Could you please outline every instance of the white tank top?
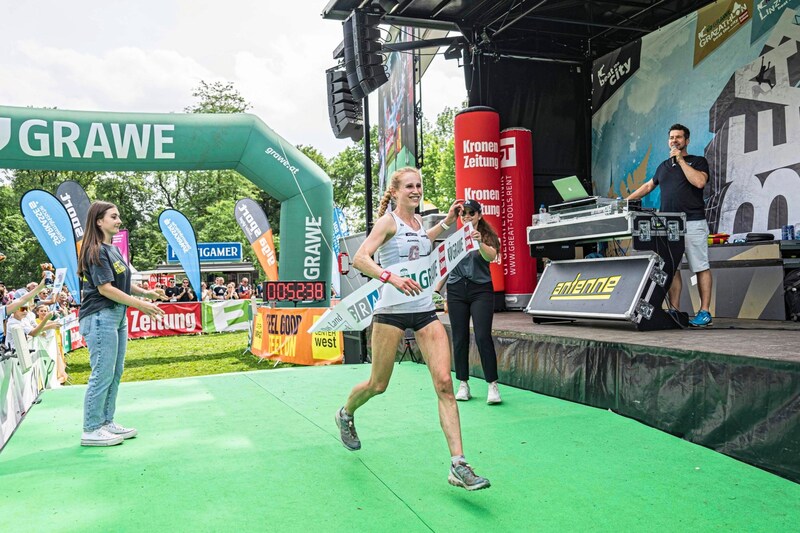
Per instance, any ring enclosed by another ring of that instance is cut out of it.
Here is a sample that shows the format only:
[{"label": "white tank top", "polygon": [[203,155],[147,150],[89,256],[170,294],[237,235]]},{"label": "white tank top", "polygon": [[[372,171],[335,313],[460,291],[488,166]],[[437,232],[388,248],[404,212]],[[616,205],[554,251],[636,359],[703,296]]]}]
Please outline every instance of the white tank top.
[{"label": "white tank top", "polygon": [[[418,230],[413,229],[392,212],[391,214],[396,223],[396,231],[393,237],[378,248],[379,264],[384,268],[403,262],[414,260],[431,255],[432,245],[421,222]],[[427,298],[405,303],[387,307],[381,307],[379,299],[374,314],[386,314],[411,313],[433,311],[435,307],[431,298]],[[383,290],[396,290],[392,285],[388,284]]]}]

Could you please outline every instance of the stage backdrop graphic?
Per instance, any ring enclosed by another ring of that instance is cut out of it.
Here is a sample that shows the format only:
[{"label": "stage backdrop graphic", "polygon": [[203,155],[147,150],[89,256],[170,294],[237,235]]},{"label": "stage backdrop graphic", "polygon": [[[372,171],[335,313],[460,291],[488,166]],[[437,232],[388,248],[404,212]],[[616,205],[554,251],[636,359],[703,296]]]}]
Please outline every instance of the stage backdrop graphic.
[{"label": "stage backdrop graphic", "polygon": [[[692,130],[688,153],[707,157],[711,167],[706,192],[708,218],[712,231],[733,234],[770,231],[780,237],[781,226],[800,222],[800,78],[800,24],[800,0],[762,2],[727,0],[706,7],[642,38],[638,70],[628,77],[615,92],[593,109],[592,146],[592,170],[595,193],[613,197],[626,195],[652,177],[658,165],[668,157],[668,128],[674,123],[682,123]],[[659,188],[645,198],[645,206],[658,207],[661,201]],[[699,52],[699,46],[716,37],[715,48]],[[593,76],[597,77],[599,65],[608,65],[608,56],[595,62]],[[704,56],[695,66],[697,54]]]},{"label": "stage backdrop graphic", "polygon": [[159,225],[162,232],[177,257],[189,280],[195,294],[201,294],[201,287],[200,264],[196,235],[192,225],[181,212],[171,209],[166,209],[159,216]]},{"label": "stage backdrop graphic", "polygon": [[56,197],[45,191],[36,189],[26,192],[20,202],[20,207],[25,220],[33,233],[36,237],[50,261],[56,269],[62,268],[66,269],[66,284],[76,303],[80,303],[80,290],[77,272],[77,250],[70,218],[66,210]]},{"label": "stage backdrop graphic", "polygon": [[[381,176],[378,194],[385,192],[387,178],[397,169],[416,165],[416,137],[414,65],[414,57],[412,53],[393,52],[388,54],[386,63],[389,73],[389,81],[378,89],[379,112],[378,116],[379,146],[379,153]],[[390,33],[390,42],[411,42],[414,29],[395,27]]]},{"label": "stage backdrop graphic", "polygon": [[234,211],[234,215],[240,227],[245,234],[258,260],[266,275],[268,280],[278,280],[278,266],[272,230],[265,212],[259,204],[250,198],[245,198],[237,201]]},{"label": "stage backdrop graphic", "polygon": [[78,256],[80,253],[80,248],[85,230],[85,225],[88,212],[91,203],[89,198],[83,187],[77,182],[68,180],[61,183],[56,190],[56,196],[65,208],[70,218],[77,248]]},{"label": "stage backdrop graphic", "polygon": [[281,203],[282,251],[279,262],[281,274],[291,280],[330,282],[332,247],[329,241],[332,230],[333,193],[330,178],[296,147],[279,136],[253,115],[242,113],[233,114],[123,113],[91,112],[0,106],[0,168],[96,171],[181,171],[231,169],[237,171]]}]

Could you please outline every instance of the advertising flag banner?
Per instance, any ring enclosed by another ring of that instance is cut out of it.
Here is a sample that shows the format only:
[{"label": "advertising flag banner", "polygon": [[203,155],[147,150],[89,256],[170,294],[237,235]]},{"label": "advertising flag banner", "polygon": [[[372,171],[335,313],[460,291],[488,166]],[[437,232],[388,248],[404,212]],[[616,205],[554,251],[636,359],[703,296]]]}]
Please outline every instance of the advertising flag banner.
[{"label": "advertising flag banner", "polygon": [[61,183],[56,190],[56,196],[66,210],[70,218],[78,252],[79,255],[81,244],[85,230],[84,224],[85,224],[91,202],[83,187],[76,181],[69,180]]},{"label": "advertising flag banner", "polygon": [[127,264],[130,264],[130,256],[129,237],[129,233],[127,229],[121,229],[118,233],[113,236],[112,240],[112,244],[116,246],[120,251],[123,258]]},{"label": "advertising flag banner", "polygon": [[26,222],[38,240],[48,258],[56,269],[63,268],[67,269],[66,284],[76,303],[80,303],[80,290],[77,272],[77,264],[78,260],[74,234],[72,228],[72,223],[66,210],[56,197],[45,191],[36,189],[27,192],[20,201],[20,207]]},{"label": "advertising flag banner", "polygon": [[744,25],[750,19],[753,8],[753,0],[727,0],[714,3],[702,9],[698,10],[695,37],[694,63],[695,67],[706,57],[713,52]]},{"label": "advertising flag banner", "polygon": [[266,215],[260,205],[250,198],[239,199],[236,205],[234,214],[238,224],[247,237],[261,266],[265,272],[268,280],[278,280],[278,267],[272,230]]},{"label": "advertising flag banner", "polygon": [[202,302],[202,329],[204,333],[218,332],[245,331],[249,329],[251,318],[251,307],[250,300],[226,300],[224,301]]},{"label": "advertising flag banner", "polygon": [[301,365],[325,365],[341,363],[343,358],[343,337],[340,331],[309,333],[309,329],[328,310],[323,308],[274,308],[260,307],[254,323],[253,340],[251,344],[251,352],[258,357]]},{"label": "advertising flag banner", "polygon": [[472,224],[467,224],[442,243],[435,247],[430,255],[416,260],[399,263],[386,268],[394,274],[412,278],[420,284],[422,291],[417,296],[408,296],[396,290],[389,284],[384,284],[380,280],[374,279],[363,285],[321,316],[308,332],[313,333],[327,331],[359,331],[365,329],[370,323],[375,309],[426,298],[431,299],[437,281],[448,274],[469,252],[476,250],[478,246],[472,239]]},{"label": "advertising flag banner", "polygon": [[151,317],[132,307],[127,308],[128,330],[128,339],[202,333],[201,304],[196,302],[190,303],[160,303],[159,305],[165,312],[165,316]]},{"label": "advertising flag banner", "polygon": [[195,293],[200,294],[201,281],[200,270],[200,263],[196,235],[191,224],[182,213],[176,210],[169,209],[162,211],[159,217],[159,225],[164,236],[177,255],[179,262],[186,274]]}]

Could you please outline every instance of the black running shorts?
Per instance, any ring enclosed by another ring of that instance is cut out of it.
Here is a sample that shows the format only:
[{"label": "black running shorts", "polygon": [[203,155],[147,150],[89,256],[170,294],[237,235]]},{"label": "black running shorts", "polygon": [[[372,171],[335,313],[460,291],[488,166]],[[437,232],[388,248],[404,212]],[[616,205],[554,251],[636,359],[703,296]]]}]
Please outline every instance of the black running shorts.
[{"label": "black running shorts", "polygon": [[373,317],[373,323],[380,323],[393,326],[402,330],[411,329],[416,332],[433,322],[438,320],[435,310],[430,311],[409,313],[385,314],[375,314]]}]

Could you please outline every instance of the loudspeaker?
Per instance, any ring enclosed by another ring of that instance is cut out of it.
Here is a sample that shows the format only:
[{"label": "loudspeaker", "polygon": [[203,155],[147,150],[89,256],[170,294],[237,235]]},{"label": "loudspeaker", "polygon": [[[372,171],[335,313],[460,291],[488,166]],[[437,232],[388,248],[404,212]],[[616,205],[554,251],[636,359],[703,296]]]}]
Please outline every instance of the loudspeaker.
[{"label": "loudspeaker", "polygon": [[351,89],[355,98],[359,100],[388,81],[388,77],[385,70],[381,53],[382,47],[379,27],[380,15],[366,12],[362,10],[354,10],[343,25],[344,31],[344,52],[345,68]]},{"label": "loudspeaker", "polygon": [[356,61],[354,49],[354,35],[355,11],[347,18],[343,24],[344,64],[348,84],[353,98],[357,101],[362,100],[366,95],[360,87],[359,80],[356,71]]},{"label": "loudspeaker", "polygon": [[363,137],[362,107],[360,102],[355,100],[352,95],[345,71],[335,68],[326,71],[326,76],[328,92],[328,109],[331,126],[335,137],[340,139],[347,138],[357,141]]}]

